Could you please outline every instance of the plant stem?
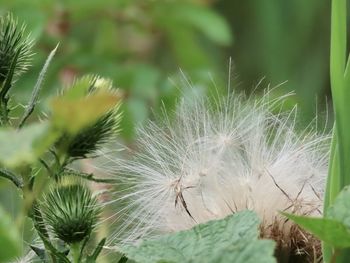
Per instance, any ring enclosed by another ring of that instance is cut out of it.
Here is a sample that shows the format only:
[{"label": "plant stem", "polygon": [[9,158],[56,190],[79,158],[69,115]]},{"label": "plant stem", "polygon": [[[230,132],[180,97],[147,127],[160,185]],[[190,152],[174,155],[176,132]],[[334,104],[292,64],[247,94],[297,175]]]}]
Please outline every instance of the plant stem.
[{"label": "plant stem", "polygon": [[[349,86],[350,84],[350,73],[349,62],[346,61],[347,31],[347,24],[346,26],[347,17],[346,0],[332,0],[331,27],[330,71],[331,87],[335,116],[335,121],[329,166],[329,171],[327,181],[323,211],[327,211],[327,208],[331,205],[338,194],[345,186],[350,184],[350,164],[349,160],[350,152],[350,136],[349,132],[350,122],[350,115],[347,113],[348,109],[348,102],[350,98]],[[332,253],[332,247],[323,242],[322,246],[323,250],[323,256],[324,262],[338,262],[349,262],[350,256],[350,249],[342,249]]]},{"label": "plant stem", "polygon": [[23,187],[23,181],[15,175],[10,171],[6,169],[2,168],[0,168],[0,177],[2,177],[7,179],[11,181],[16,187],[21,188]]},{"label": "plant stem", "polygon": [[74,176],[80,177],[86,180],[88,180],[99,183],[115,183],[116,181],[117,180],[106,178],[97,178],[91,173],[84,173],[79,171],[73,170],[75,169],[66,168],[65,171],[66,172]]},{"label": "plant stem", "polygon": [[73,263],[79,263],[80,261],[80,243],[73,243],[72,245],[71,243],[71,247],[70,245],[72,255]]},{"label": "plant stem", "polygon": [[9,124],[9,118],[8,113],[9,115],[9,110],[7,105],[8,101],[8,98],[4,97],[6,98],[0,98],[0,127],[3,126],[5,126]]}]

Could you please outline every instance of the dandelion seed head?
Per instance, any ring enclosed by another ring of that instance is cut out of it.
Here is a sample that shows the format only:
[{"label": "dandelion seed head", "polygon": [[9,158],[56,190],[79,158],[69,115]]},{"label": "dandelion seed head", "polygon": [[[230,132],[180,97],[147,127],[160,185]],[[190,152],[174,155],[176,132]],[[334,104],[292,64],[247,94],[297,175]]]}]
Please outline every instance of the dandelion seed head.
[{"label": "dandelion seed head", "polygon": [[214,99],[196,98],[190,102],[181,100],[172,119],[166,113],[159,122],[150,122],[147,126],[140,129],[137,144],[138,150],[128,159],[111,158],[107,169],[120,179],[114,202],[120,205],[120,209],[113,218],[119,227],[113,237],[114,244],[134,242],[142,238],[151,238],[160,234],[188,229],[197,224],[224,217],[230,214],[247,209],[255,211],[262,219],[262,236],[272,237],[276,228],[283,234],[284,242],[290,242],[291,224],[281,217],[278,211],[283,211],[306,215],[318,215],[321,211],[324,182],[327,172],[328,152],[330,136],[326,134],[320,134],[311,127],[302,132],[296,132],[296,108],[287,113],[280,110],[283,98],[271,99],[268,93],[260,99],[247,98],[235,94]]}]

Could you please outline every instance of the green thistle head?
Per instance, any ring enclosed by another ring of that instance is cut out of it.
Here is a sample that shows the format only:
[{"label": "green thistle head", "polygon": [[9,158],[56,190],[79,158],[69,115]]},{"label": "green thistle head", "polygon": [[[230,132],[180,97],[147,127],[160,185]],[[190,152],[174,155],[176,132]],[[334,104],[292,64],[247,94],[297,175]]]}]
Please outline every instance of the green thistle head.
[{"label": "green thistle head", "polygon": [[[32,55],[31,49],[33,45],[33,41],[28,37],[30,36],[25,36],[25,25],[18,26],[18,22],[15,20],[11,14],[5,15],[7,16],[0,17],[0,85],[4,82],[7,77],[13,62],[14,64],[14,76],[17,77],[22,73],[28,69]],[[13,60],[17,57],[16,61]]]},{"label": "green thistle head", "polygon": [[67,152],[72,157],[83,158],[87,156],[96,152],[101,146],[109,141],[116,133],[116,128],[119,122],[118,117],[119,114],[114,110],[99,118],[97,122],[90,126],[84,129],[80,132],[73,138],[69,144]]},{"label": "green thistle head", "polygon": [[70,185],[60,186],[53,189],[47,194],[45,195],[41,206],[44,218],[53,233],[60,239],[69,244],[80,242],[90,235],[97,221],[98,215],[100,210],[97,206],[97,202],[96,198],[92,196],[91,191],[86,187],[80,184],[72,184]]},{"label": "green thistle head", "polygon": [[[121,115],[119,111],[119,103],[115,108],[105,114],[96,121],[73,136],[65,135],[58,141],[57,145],[67,143],[67,150],[68,155],[74,158],[85,158],[92,154],[95,154],[98,149],[104,144],[111,140],[118,132]],[[86,76],[76,81],[70,89],[79,89],[84,92],[83,96],[88,96],[102,89],[112,93],[118,92],[112,87],[112,82],[106,79],[95,76]]]}]

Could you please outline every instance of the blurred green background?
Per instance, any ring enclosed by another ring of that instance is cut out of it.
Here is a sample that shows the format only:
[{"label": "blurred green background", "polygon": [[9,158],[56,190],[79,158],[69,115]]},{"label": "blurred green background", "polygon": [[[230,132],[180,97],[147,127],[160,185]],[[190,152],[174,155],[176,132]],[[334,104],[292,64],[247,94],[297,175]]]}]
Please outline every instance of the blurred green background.
[{"label": "blurred green background", "polygon": [[228,77],[228,60],[232,57],[233,65],[230,76],[233,88],[250,92],[264,76],[264,82],[255,92],[259,92],[270,84],[274,86],[287,81],[282,87],[274,91],[276,95],[289,91],[295,91],[297,95],[290,98],[290,105],[298,103],[303,123],[306,124],[314,118],[316,109],[321,112],[325,105],[326,98],[329,94],[328,60],[329,54],[329,21],[330,5],[329,1],[307,0],[271,0],[267,1],[255,0],[240,1],[234,0],[89,0],[82,1],[70,0],[54,1],[50,0],[0,0],[0,13],[10,11],[22,21],[26,22],[33,37],[37,39],[33,69],[23,77],[16,87],[18,101],[25,101],[34,83],[38,72],[50,50],[59,42],[59,51],[49,71],[45,86],[44,97],[56,92],[59,87],[71,82],[74,77],[88,73],[93,73],[112,78],[116,86],[124,90],[126,98],[124,105],[123,137],[130,140],[134,137],[134,124],[144,122],[150,115],[151,111],[158,111],[162,102],[170,109],[183,88],[187,89],[179,69],[184,72],[199,91],[204,93],[215,86],[225,88]]},{"label": "blurred green background", "polygon": [[[15,99],[23,103],[27,101],[38,74],[49,52],[60,42],[59,49],[46,77],[42,98],[58,93],[58,89],[72,82],[75,77],[88,73],[94,73],[113,79],[116,86],[124,91],[125,99],[123,106],[124,114],[122,126],[122,137],[132,143],[135,133],[135,126],[144,122],[164,105],[168,109],[174,108],[175,100],[189,88],[183,77],[183,73],[196,86],[196,90],[205,95],[212,89],[218,88],[224,90],[230,77],[233,89],[261,94],[265,88],[275,86],[286,81],[281,87],[272,91],[275,96],[291,91],[297,94],[289,98],[288,106],[298,105],[301,126],[307,126],[317,113],[324,112],[330,98],[329,79],[329,47],[330,1],[308,0],[159,0],[60,0],[0,0],[0,14],[11,11],[20,22],[26,22],[28,30],[36,40],[33,68],[16,83],[15,92]],[[14,213],[18,206],[18,192],[2,179],[1,186],[0,199],[5,209]],[[229,74],[229,61],[232,57],[232,70]],[[263,77],[263,82],[257,89],[256,86]]]}]

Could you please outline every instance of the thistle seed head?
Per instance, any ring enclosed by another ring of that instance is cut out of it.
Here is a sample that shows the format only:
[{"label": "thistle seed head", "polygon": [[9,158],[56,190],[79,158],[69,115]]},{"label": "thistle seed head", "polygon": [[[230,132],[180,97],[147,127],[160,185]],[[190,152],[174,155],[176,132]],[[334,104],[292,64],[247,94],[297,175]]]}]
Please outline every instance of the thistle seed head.
[{"label": "thistle seed head", "polygon": [[293,225],[280,215],[279,211],[308,215],[317,215],[321,213],[324,184],[327,172],[330,135],[320,134],[313,128],[298,133],[295,128],[296,108],[290,112],[281,112],[283,98],[270,99],[268,92],[263,98],[257,99],[234,95],[219,97],[213,100],[196,97],[190,101],[182,100],[178,105],[172,120],[166,113],[160,122],[151,122],[145,127],[140,129],[137,143],[139,150],[127,159],[109,157],[110,163],[104,165],[106,172],[117,174],[118,183],[115,200],[117,204],[126,204],[115,216],[119,225],[114,237],[116,242],[134,242],[139,239],[156,236],[160,234],[188,229],[199,223],[222,218],[230,214],[247,209],[255,211],[262,220],[262,232],[263,237],[284,238],[276,241],[292,245],[293,233]]}]

